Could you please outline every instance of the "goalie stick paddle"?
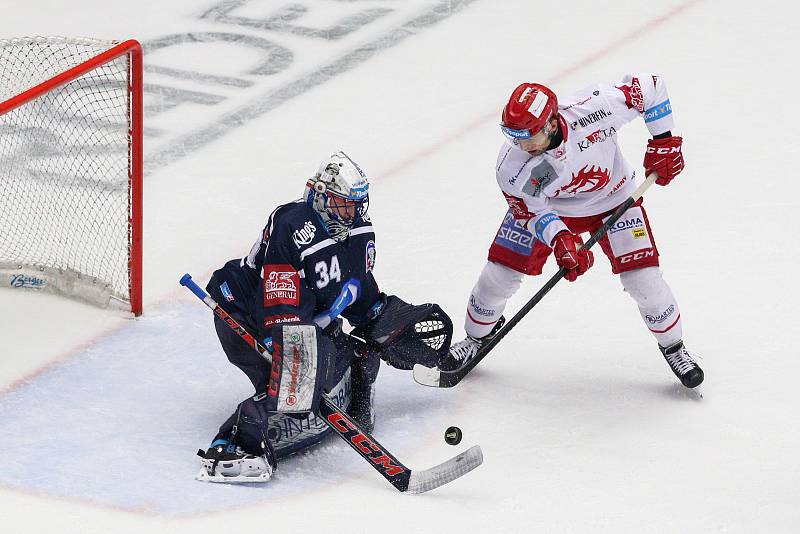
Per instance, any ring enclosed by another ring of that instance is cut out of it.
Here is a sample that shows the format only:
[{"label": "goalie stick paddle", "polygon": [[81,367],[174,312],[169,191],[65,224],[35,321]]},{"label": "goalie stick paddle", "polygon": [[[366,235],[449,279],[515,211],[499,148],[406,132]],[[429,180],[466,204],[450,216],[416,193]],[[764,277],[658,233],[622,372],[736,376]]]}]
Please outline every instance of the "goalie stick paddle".
[{"label": "goalie stick paddle", "polygon": [[[418,364],[414,365],[413,374],[414,380],[419,384],[432,387],[448,388],[457,385],[501,340],[566,274],[567,269],[561,267],[540,289],[486,344],[482,345],[473,358],[460,368],[450,371],[446,371],[435,368],[429,368]],[[581,248],[589,249],[606,234],[609,229],[644,193],[655,181],[659,176],[655,173],[651,173],[646,179],[634,192],[589,239]]]},{"label": "goalie stick paddle", "polygon": [[[481,465],[483,458],[480,446],[476,445],[440,464],[425,470],[411,470],[398,460],[372,436],[362,428],[337,406],[333,399],[323,393],[318,414],[326,424],[399,491],[410,494],[420,494],[439,487],[460,477]],[[267,361],[272,362],[272,357],[266,347],[262,344],[232,317],[212,298],[192,280],[191,276],[187,273],[180,280],[180,284],[186,287],[201,300],[224,322]]]}]

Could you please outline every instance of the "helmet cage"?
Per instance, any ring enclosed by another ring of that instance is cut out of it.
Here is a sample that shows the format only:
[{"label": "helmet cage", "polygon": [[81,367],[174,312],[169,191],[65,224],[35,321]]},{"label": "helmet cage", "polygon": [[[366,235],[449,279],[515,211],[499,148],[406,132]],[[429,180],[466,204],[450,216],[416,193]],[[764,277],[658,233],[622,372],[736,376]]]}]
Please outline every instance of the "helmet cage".
[{"label": "helmet cage", "polygon": [[307,198],[308,202],[318,214],[331,237],[340,241],[346,239],[352,226],[359,218],[364,219],[367,213],[369,204],[368,193],[369,185],[363,172],[344,152],[337,152],[321,165],[317,173],[307,184],[309,193]]},{"label": "helmet cage", "polygon": [[[333,191],[323,189],[323,193],[315,188],[320,199],[322,208],[328,215],[333,220],[339,221],[344,224],[351,226],[358,217],[362,218],[367,214],[369,203],[369,199],[368,195],[357,199],[350,196],[341,195]],[[321,182],[316,183],[321,185]]]}]

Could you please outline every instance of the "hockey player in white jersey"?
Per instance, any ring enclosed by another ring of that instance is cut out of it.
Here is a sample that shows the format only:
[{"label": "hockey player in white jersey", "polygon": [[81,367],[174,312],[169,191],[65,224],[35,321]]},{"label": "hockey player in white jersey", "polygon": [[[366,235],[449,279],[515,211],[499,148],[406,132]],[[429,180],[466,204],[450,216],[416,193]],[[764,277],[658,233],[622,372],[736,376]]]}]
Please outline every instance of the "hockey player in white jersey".
[{"label": "hockey player in white jersey", "polygon": [[[464,365],[503,324],[502,314],[508,300],[518,289],[524,275],[538,275],[552,251],[559,266],[569,269],[565,277],[572,282],[594,264],[592,251],[581,249],[581,234],[594,232],[635,189],[635,171],[619,150],[618,135],[621,126],[641,116],[651,135],[644,158],[645,172],[658,174],[657,184],[667,186],[684,168],[681,137],[671,135],[674,125],[671,105],[663,78],[645,73],[626,76],[619,85],[595,84],[559,101],[549,88],[535,83],[521,83],[513,92],[502,113],[501,129],[507,139],[498,155],[495,178],[510,207],[489,250],[488,261],[470,295],[465,322],[466,339],[453,345],[439,368],[451,371]],[[659,268],[659,254],[646,212],[640,198],[598,242],[627,293],[636,301],[644,323],[657,341],[664,358],[685,387],[693,388],[701,384],[705,375],[683,343],[681,316],[678,304]]]}]

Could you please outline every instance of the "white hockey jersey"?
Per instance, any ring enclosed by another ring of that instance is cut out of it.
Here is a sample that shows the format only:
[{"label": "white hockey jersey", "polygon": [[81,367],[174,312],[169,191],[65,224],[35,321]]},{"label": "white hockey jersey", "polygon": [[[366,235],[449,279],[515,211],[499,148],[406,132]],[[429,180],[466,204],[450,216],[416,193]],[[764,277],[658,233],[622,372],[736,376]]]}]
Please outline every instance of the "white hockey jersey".
[{"label": "white hockey jersey", "polygon": [[555,234],[567,228],[558,216],[591,216],[611,210],[626,200],[635,188],[634,169],[624,157],[618,144],[618,132],[623,125],[642,115],[651,134],[655,136],[674,129],[672,111],[665,83],[662,78],[651,74],[640,73],[626,76],[620,85],[595,84],[560,100],[559,105],[564,141],[560,146],[539,156],[532,156],[509,141],[502,146],[497,159],[496,178],[515,219],[525,222],[528,229],[541,241],[549,246]]}]

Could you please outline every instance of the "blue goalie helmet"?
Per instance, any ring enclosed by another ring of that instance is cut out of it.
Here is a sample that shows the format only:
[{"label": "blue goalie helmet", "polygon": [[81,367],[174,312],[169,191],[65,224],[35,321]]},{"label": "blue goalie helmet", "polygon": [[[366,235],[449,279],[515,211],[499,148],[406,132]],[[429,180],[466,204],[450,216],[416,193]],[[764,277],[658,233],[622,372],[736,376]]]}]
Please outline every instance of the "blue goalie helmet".
[{"label": "blue goalie helmet", "polygon": [[365,219],[368,208],[368,200],[369,184],[366,176],[359,166],[344,152],[338,151],[322,161],[316,174],[307,181],[305,198],[307,203],[318,213],[330,236],[339,242],[347,238],[353,225],[359,218]]}]

